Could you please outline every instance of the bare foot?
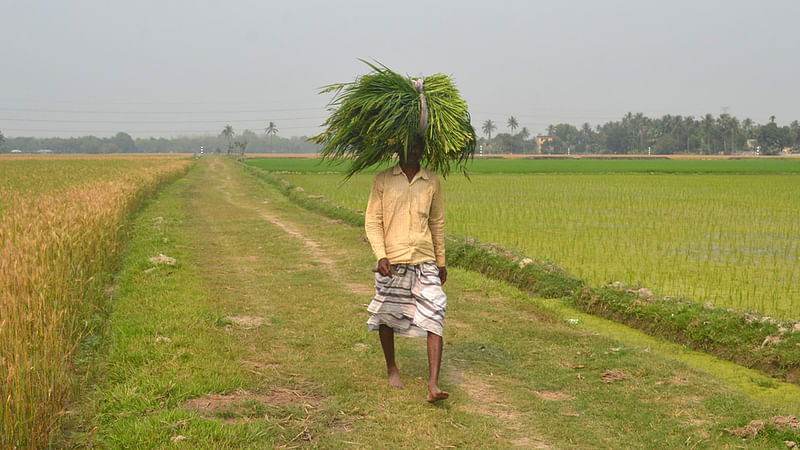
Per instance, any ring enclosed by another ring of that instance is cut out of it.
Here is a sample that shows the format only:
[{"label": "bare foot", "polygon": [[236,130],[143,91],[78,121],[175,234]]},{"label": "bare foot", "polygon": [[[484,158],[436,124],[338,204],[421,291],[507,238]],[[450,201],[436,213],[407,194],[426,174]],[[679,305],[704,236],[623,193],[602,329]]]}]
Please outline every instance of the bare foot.
[{"label": "bare foot", "polygon": [[441,390],[437,386],[429,387],[429,392],[426,400],[431,403],[434,403],[438,401],[446,399],[449,397],[449,393]]},{"label": "bare foot", "polygon": [[399,389],[404,389],[404,384],[401,380],[399,370],[388,371],[389,385],[394,388]]}]

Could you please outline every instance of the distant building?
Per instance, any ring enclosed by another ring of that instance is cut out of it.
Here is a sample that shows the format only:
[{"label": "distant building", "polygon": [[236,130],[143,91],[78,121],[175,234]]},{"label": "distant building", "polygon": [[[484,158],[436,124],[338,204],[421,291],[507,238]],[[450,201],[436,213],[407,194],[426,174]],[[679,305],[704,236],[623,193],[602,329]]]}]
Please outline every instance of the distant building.
[{"label": "distant building", "polygon": [[545,143],[550,142],[553,140],[552,136],[538,134],[537,137],[537,149],[539,154],[543,153],[542,152],[542,147]]},{"label": "distant building", "polygon": [[41,149],[36,152],[36,153],[41,154],[50,154],[54,153],[53,150],[49,149]]},{"label": "distant building", "polygon": [[23,152],[19,149],[14,149],[9,152],[11,153],[21,153]]}]

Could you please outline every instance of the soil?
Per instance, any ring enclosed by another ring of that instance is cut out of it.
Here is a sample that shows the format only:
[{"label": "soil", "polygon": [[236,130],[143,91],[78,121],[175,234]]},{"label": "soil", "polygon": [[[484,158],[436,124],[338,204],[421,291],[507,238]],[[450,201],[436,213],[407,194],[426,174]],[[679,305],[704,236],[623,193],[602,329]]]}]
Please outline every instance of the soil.
[{"label": "soil", "polygon": [[257,327],[265,323],[267,320],[261,317],[245,316],[227,316],[226,319],[234,323],[235,325],[243,327],[252,328]]},{"label": "soil", "polygon": [[574,396],[568,394],[563,392],[555,391],[533,391],[536,395],[544,400],[549,401],[554,401],[569,400],[574,399]]},{"label": "soil", "polygon": [[182,405],[186,409],[196,411],[201,417],[210,418],[226,417],[230,421],[245,421],[254,416],[252,405],[254,401],[275,407],[279,407],[291,404],[307,405],[313,407],[321,401],[320,397],[314,394],[281,387],[273,387],[267,394],[254,393],[242,390],[229,394],[209,394],[205,396],[189,400]]},{"label": "soil", "polygon": [[624,380],[629,377],[621,370],[617,369],[612,370],[605,370],[601,375],[601,380],[605,383],[612,383]]}]

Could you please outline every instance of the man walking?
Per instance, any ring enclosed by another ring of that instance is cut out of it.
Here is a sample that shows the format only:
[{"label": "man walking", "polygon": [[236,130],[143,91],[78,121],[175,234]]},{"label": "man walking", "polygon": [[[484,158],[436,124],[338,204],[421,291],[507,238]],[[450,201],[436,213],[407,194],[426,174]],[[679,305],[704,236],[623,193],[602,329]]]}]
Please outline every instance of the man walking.
[{"label": "man walking", "polygon": [[440,183],[437,175],[419,164],[426,145],[421,136],[415,136],[405,155],[401,154],[399,164],[380,173],[375,178],[367,207],[365,223],[366,233],[378,262],[375,271],[376,294],[368,308],[371,315],[367,323],[369,331],[378,331],[387,366],[389,385],[395,388],[404,388],[394,356],[394,334],[415,337],[426,337],[429,367],[428,402],[434,402],[448,398],[450,394],[438,388],[438,381],[443,343],[443,324],[446,307],[446,296],[441,288],[447,278],[444,243],[444,208]]}]

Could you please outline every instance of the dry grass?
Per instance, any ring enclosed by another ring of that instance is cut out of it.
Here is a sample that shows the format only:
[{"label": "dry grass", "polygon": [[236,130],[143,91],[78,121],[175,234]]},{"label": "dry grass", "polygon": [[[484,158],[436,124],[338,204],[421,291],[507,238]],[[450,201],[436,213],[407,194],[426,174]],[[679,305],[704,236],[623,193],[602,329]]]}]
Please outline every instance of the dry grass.
[{"label": "dry grass", "polygon": [[[139,206],[161,186],[183,175],[190,164],[187,159],[140,157],[135,169],[128,164],[120,171],[120,161],[130,162],[131,158],[87,158],[79,173],[68,172],[60,164],[77,158],[30,157],[23,166],[7,158],[0,160],[4,178],[0,183],[2,198],[0,221],[0,448],[26,448],[47,446],[52,431],[56,429],[78,381],[71,361],[104,295],[107,272],[114,267],[125,222]],[[72,181],[53,190],[66,176]],[[42,165],[30,166],[31,159]]]}]

